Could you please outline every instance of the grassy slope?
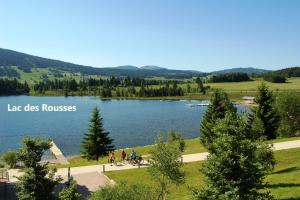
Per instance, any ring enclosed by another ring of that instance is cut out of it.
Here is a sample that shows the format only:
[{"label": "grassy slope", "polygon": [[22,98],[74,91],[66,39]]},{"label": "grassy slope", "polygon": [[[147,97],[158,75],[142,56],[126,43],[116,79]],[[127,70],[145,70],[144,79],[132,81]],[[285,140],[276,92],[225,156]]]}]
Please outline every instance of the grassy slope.
[{"label": "grassy slope", "polygon": [[[267,184],[265,189],[270,190],[276,199],[300,199],[300,147],[295,149],[285,150],[275,152],[275,157],[277,161],[274,172],[267,176],[266,180]],[[194,163],[185,164],[183,168],[186,174],[186,183],[179,186],[171,185],[169,199],[176,200],[187,199],[191,199],[191,193],[189,188],[198,188],[204,184],[204,179],[202,175],[199,170],[203,162],[196,162]],[[133,183],[142,182],[151,186],[156,186],[155,182],[151,178],[145,168],[140,169],[136,169],[120,171],[108,172],[105,174],[117,182],[123,181],[127,181]]]}]

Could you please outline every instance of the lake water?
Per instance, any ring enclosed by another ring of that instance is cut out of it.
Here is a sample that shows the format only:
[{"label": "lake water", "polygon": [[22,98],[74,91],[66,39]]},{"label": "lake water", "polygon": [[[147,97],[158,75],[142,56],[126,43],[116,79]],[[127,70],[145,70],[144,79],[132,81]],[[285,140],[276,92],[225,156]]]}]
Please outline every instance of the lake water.
[{"label": "lake water", "polygon": [[[7,97],[0,97],[0,153],[8,149],[12,149],[19,148],[21,144],[21,138],[25,136],[35,137],[36,136],[52,138],[66,155],[74,155],[79,153],[80,147],[81,139],[88,127],[91,112],[94,107],[98,106],[104,121],[104,126],[106,130],[110,132],[110,136],[114,139],[114,143],[118,148],[153,144],[156,135],[161,132],[165,133],[170,129],[181,132],[185,138],[193,138],[199,136],[200,120],[208,107],[191,107],[187,105],[190,104],[202,103],[199,101],[187,101],[183,100],[179,101],[141,100],[115,100],[103,101],[96,97],[43,97],[21,96],[11,96]],[[28,104],[41,106],[42,104],[53,105],[75,105],[77,110],[74,112],[47,112],[43,111],[33,112],[8,112],[8,104],[24,106]],[[238,106],[238,111],[244,111],[247,109],[243,106]]]}]

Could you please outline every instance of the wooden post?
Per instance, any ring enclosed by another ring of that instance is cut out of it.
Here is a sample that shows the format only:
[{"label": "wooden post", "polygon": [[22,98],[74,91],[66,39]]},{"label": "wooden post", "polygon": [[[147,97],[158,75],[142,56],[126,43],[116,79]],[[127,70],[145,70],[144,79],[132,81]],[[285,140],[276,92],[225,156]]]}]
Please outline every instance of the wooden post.
[{"label": "wooden post", "polygon": [[183,156],[181,156],[181,163],[183,163]]},{"label": "wooden post", "polygon": [[138,168],[140,168],[140,162],[138,162]]},{"label": "wooden post", "polygon": [[70,186],[70,167],[68,167],[68,182]]},{"label": "wooden post", "polygon": [[103,166],[103,172],[105,172],[105,163]]},{"label": "wooden post", "polygon": [[7,180],[9,183],[9,174],[7,170],[6,175]]}]

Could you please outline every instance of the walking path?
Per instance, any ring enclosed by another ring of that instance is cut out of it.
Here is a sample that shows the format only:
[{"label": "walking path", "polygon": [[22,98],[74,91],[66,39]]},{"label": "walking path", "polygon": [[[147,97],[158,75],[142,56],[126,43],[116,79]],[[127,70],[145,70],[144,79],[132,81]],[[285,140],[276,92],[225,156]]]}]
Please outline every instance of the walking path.
[{"label": "walking path", "polygon": [[[87,166],[75,167],[71,168],[71,174],[78,183],[78,185],[82,185],[86,186],[89,191],[95,191],[96,188],[102,185],[106,185],[110,182],[108,178],[101,172],[106,171],[112,171],[132,169],[148,167],[148,164],[146,160],[143,165],[137,166],[139,165],[134,165],[123,163],[117,163],[116,165],[104,164]],[[300,140],[293,141],[289,141],[285,142],[275,143],[273,145],[274,150],[281,150],[295,148],[300,148]],[[205,160],[208,155],[208,151],[203,153],[199,153],[193,154],[183,155],[183,162],[186,163],[200,161]],[[16,182],[17,180],[14,176],[19,176],[23,173],[15,169],[9,170],[10,182]],[[66,177],[68,173],[68,168],[58,168],[56,175],[59,176]],[[98,178],[92,176],[98,173]],[[86,177],[92,177],[91,179]],[[90,174],[91,176],[86,176]]]}]

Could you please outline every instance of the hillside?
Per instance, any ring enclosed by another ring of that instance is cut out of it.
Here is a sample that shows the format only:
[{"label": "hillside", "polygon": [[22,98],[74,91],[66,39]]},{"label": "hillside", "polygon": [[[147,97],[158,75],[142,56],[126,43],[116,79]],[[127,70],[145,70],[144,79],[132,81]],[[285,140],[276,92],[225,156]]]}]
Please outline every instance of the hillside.
[{"label": "hillside", "polygon": [[287,68],[279,70],[273,71],[274,74],[276,74],[286,77],[300,77],[300,67],[289,67],[291,68]]},{"label": "hillside", "polygon": [[262,69],[250,67],[246,68],[234,68],[222,70],[210,72],[213,74],[223,74],[236,72],[235,73],[241,72],[239,73],[255,74],[259,75],[270,71],[268,70]]},{"label": "hillside", "polygon": [[152,65],[151,71],[149,66],[140,68],[133,66],[128,65],[124,66],[114,67],[99,68],[88,66],[80,65],[62,61],[45,58],[31,55],[15,51],[0,48],[0,76],[17,77],[20,75],[18,71],[11,67],[16,67],[26,73],[31,73],[32,69],[45,68],[51,69],[56,71],[56,73],[68,72],[71,73],[79,73],[82,75],[90,75],[113,76],[124,76],[147,77],[154,77],[179,78],[189,78],[200,75],[201,72],[190,71],[186,70],[174,70],[157,67],[155,69]]}]

